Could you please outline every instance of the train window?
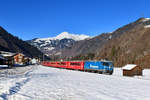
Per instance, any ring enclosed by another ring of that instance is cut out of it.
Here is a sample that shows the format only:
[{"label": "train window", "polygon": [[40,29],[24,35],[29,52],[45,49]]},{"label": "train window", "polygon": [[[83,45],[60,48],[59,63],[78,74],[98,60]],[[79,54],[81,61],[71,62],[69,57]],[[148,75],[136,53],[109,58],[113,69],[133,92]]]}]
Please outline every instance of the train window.
[{"label": "train window", "polygon": [[70,63],[70,65],[76,66],[80,66],[82,64],[78,63]]},{"label": "train window", "polygon": [[103,66],[109,66],[109,63],[107,62],[103,62]]},{"label": "train window", "polygon": [[66,63],[62,62],[61,61],[61,65],[66,65]]}]

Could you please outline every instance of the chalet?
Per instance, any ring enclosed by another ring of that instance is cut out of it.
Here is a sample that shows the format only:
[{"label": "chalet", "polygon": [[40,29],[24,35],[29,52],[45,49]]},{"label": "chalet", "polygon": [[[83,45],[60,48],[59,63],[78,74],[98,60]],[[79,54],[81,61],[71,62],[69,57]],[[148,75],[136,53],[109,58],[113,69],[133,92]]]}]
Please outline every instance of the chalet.
[{"label": "chalet", "polygon": [[21,53],[16,53],[13,57],[14,59],[14,63],[17,64],[22,64],[20,65],[24,64],[25,59],[25,55]]},{"label": "chalet", "polygon": [[24,54],[20,53],[14,53],[10,52],[0,51],[0,56],[1,54],[0,58],[4,57],[3,58],[5,59],[1,59],[1,62],[5,62],[6,65],[12,65],[17,64],[21,65],[25,64],[29,64],[29,63],[31,59],[31,58],[25,56]]},{"label": "chalet", "polygon": [[134,75],[142,76],[143,72],[142,74],[143,69],[139,66],[134,64],[128,64],[124,66],[123,69],[123,76],[136,76]]}]

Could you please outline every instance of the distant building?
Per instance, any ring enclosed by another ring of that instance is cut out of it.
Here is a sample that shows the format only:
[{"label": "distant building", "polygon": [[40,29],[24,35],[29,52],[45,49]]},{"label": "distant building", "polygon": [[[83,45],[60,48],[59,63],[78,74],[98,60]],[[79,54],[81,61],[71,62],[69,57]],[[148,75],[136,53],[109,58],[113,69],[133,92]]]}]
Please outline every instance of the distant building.
[{"label": "distant building", "polygon": [[38,59],[33,58],[31,61],[32,64],[37,64],[38,63]]},{"label": "distant building", "polygon": [[14,59],[14,63],[17,64],[22,64],[20,65],[24,64],[25,59],[25,55],[21,53],[16,53],[13,57]]},{"label": "distant building", "polygon": [[142,73],[143,69],[139,66],[134,64],[128,64],[124,66],[123,69],[123,76],[136,76],[134,75],[142,76],[143,75],[143,71]]},{"label": "distant building", "polygon": [[0,55],[5,59],[4,62],[5,65],[12,66],[14,64],[14,60],[13,57],[16,53],[9,52],[1,51],[0,50]]},{"label": "distant building", "polygon": [[6,65],[11,66],[13,66],[15,64],[21,65],[26,64],[27,65],[31,63],[31,58],[28,57],[21,53],[14,53],[10,52],[0,51],[0,64],[3,63]]},{"label": "distant building", "polygon": [[30,57],[26,57],[25,55],[23,63],[27,65],[31,64],[31,58]]}]

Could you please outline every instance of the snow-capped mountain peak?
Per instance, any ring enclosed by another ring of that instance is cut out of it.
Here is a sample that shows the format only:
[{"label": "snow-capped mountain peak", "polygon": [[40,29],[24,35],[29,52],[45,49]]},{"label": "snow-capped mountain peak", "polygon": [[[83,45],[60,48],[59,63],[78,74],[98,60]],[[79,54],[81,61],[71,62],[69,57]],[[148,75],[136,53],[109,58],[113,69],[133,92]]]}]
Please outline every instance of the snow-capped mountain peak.
[{"label": "snow-capped mountain peak", "polygon": [[39,42],[40,40],[44,41],[43,40],[47,41],[52,40],[56,40],[69,39],[74,39],[72,40],[78,41],[86,39],[86,38],[90,38],[91,37],[86,35],[80,34],[82,35],[78,34],[71,34],[68,32],[63,32],[61,33],[55,37],[43,38],[39,38],[34,41]]},{"label": "snow-capped mountain peak", "polygon": [[68,37],[70,34],[67,32],[63,32],[57,36],[55,37],[57,38]]},{"label": "snow-capped mountain peak", "polygon": [[68,33],[70,32],[62,32],[62,33],[55,37],[55,39],[61,40],[62,39],[66,39],[64,38],[68,39],[72,39],[76,41],[83,40],[87,38],[88,38],[90,37],[86,35],[72,34]]}]

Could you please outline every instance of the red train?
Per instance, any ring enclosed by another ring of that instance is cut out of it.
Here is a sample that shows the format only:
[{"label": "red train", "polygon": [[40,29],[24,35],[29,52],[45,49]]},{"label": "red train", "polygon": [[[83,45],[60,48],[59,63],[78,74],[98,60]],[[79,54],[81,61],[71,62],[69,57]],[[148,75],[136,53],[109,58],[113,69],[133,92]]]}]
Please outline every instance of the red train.
[{"label": "red train", "polygon": [[83,71],[84,69],[84,62],[82,61],[72,61],[58,62],[49,62],[45,61],[41,64],[45,66],[55,67],[69,69],[79,70]]},{"label": "red train", "polygon": [[113,67],[113,62],[109,61],[69,61],[57,62],[59,61],[55,62],[48,62],[44,61],[42,64],[42,65],[47,66],[61,68],[70,69],[77,70],[86,71],[90,71],[100,73],[107,73],[111,75],[113,73],[114,65]]}]

